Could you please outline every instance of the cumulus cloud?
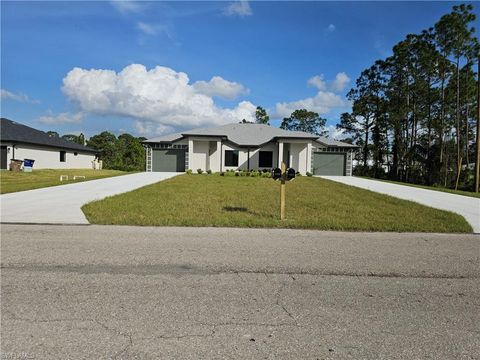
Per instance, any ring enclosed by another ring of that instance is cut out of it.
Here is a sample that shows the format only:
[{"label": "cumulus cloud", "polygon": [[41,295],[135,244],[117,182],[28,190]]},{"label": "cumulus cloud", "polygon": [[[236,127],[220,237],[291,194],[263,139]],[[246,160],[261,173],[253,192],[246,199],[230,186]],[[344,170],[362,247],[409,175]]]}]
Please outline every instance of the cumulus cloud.
[{"label": "cumulus cloud", "polygon": [[334,24],[329,24],[325,30],[328,32],[332,32],[335,31],[336,27]]},{"label": "cumulus cloud", "polygon": [[305,109],[316,112],[321,115],[329,112],[333,108],[340,108],[348,106],[348,102],[338,95],[332,92],[319,90],[315,96],[291,102],[282,102],[276,104],[276,117],[286,117],[290,116],[292,112],[298,109]]},{"label": "cumulus cloud", "polygon": [[327,89],[327,85],[325,81],[324,82],[324,77],[322,73],[321,75],[317,75],[310,78],[307,82],[308,85],[311,86],[315,87],[319,90],[325,90]]},{"label": "cumulus cloud", "polygon": [[241,1],[236,1],[232,3],[224,9],[224,14],[228,16],[237,16],[241,17],[250,16],[252,15],[252,10],[248,1],[244,0],[239,0]]},{"label": "cumulus cloud", "polygon": [[26,94],[20,93],[14,93],[4,89],[0,89],[0,98],[3,100],[11,100],[21,102],[32,103],[37,104],[40,102],[37,100],[33,100],[29,98]]},{"label": "cumulus cloud", "polygon": [[256,107],[248,101],[241,102],[233,108],[222,108],[216,105],[211,96],[198,91],[195,86],[189,83],[188,75],[183,72],[177,72],[171,68],[158,66],[148,71],[144,65],[138,64],[133,64],[126,67],[120,72],[109,70],[74,68],[64,77],[62,89],[65,95],[78,106],[82,112],[103,115],[129,117],[138,121],[135,125],[138,131],[146,133],[152,129],[156,134],[166,128],[187,128],[218,125],[240,121],[244,118],[249,121],[254,121]]},{"label": "cumulus cloud", "polygon": [[142,12],[144,8],[144,4],[138,1],[128,0],[112,0],[114,1],[110,1],[110,4],[118,11],[123,14],[134,13],[138,13]]},{"label": "cumulus cloud", "polygon": [[139,121],[135,121],[133,126],[135,130],[139,135],[144,136],[150,136],[155,135],[160,136],[158,135],[169,134],[175,132],[175,128],[169,126],[165,126],[161,124],[155,123],[148,121]]},{"label": "cumulus cloud", "polygon": [[341,73],[337,73],[335,80],[332,82],[331,86],[331,90],[335,92],[339,92],[344,90],[349,83],[350,82],[350,78],[348,76],[345,72],[339,72]]},{"label": "cumulus cloud", "polygon": [[194,89],[199,93],[209,96],[215,96],[226,99],[233,99],[243,94],[248,94],[249,90],[241,84],[235,82],[231,82],[222,78],[218,76],[213,76],[208,82],[204,81],[198,81],[193,84]]},{"label": "cumulus cloud", "polygon": [[351,104],[337,93],[343,90],[350,80],[344,72],[342,72],[337,74],[335,80],[328,82],[324,80],[324,75],[322,74],[314,76],[307,80],[307,85],[314,87],[318,90],[315,96],[291,102],[280,102],[276,104],[275,113],[275,117],[286,117],[290,116],[292,112],[298,109],[305,109],[316,112],[321,115],[329,113],[332,108],[342,108],[347,107]]},{"label": "cumulus cloud", "polygon": [[56,115],[50,114],[45,116],[41,116],[38,120],[40,122],[44,124],[65,124],[80,123],[85,115],[81,112],[75,113],[64,112]]}]

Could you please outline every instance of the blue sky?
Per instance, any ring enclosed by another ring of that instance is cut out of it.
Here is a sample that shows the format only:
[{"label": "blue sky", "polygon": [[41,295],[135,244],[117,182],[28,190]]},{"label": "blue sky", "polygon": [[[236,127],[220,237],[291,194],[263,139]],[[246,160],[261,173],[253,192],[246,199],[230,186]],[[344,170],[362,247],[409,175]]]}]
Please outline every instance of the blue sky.
[{"label": "blue sky", "polygon": [[280,119],[296,108],[305,107],[318,112],[327,119],[330,126],[336,125],[340,113],[351,109],[344,96],[362,70],[378,59],[388,56],[393,45],[410,33],[416,33],[432,25],[455,4],[447,2],[132,2],[1,2],[1,86],[2,92],[1,115],[43,130],[55,130],[62,134],[84,132],[88,137],[105,129],[118,134],[124,132],[149,137],[182,129],[216,125],[251,118],[256,105],[267,108],[272,118]]}]

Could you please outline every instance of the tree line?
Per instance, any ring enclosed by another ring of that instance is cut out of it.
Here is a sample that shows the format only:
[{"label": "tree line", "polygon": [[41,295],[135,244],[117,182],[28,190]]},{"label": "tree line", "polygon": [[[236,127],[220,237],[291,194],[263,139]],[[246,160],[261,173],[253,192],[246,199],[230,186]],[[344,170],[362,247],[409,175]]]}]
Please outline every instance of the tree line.
[{"label": "tree line", "polygon": [[[135,137],[127,133],[122,134],[117,137],[112,133],[105,131],[86,139],[83,134],[76,135],[74,134],[65,134],[60,138],[95,149],[99,152],[99,158],[102,160],[104,169],[112,169],[126,171],[145,171],[145,150],[141,142],[147,139],[144,137]],[[60,137],[58,133],[53,131],[46,132],[51,136],[55,136]]]},{"label": "tree line", "polygon": [[341,115],[341,120],[336,128],[341,129],[361,148],[356,157],[360,164],[355,170],[357,174],[421,184],[460,188],[467,190],[476,190],[474,163],[478,164],[478,140],[479,104],[479,43],[473,23],[476,19],[472,5],[461,4],[453,7],[451,12],[441,17],[435,25],[417,34],[410,34],[393,47],[393,54],[388,58],[378,60],[362,72],[347,96],[352,103],[352,111]]}]

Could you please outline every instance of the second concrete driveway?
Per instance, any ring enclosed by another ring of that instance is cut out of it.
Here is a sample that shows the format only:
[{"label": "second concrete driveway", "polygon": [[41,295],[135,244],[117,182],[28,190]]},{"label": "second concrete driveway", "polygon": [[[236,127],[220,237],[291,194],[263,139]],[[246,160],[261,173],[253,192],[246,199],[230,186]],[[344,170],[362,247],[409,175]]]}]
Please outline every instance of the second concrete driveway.
[{"label": "second concrete driveway", "polygon": [[37,223],[60,224],[89,224],[81,209],[85,203],[126,192],[176,176],[180,173],[154,172],[145,172],[133,174],[107,178],[65,185],[6,194],[0,196],[1,210],[1,222],[12,223]]},{"label": "second concrete driveway", "polygon": [[459,195],[409,186],[368,179],[349,176],[322,176],[322,178],[373,191],[403,199],[413,201],[431,207],[449,211],[462,215],[472,227],[475,233],[480,233],[480,199],[476,198]]}]

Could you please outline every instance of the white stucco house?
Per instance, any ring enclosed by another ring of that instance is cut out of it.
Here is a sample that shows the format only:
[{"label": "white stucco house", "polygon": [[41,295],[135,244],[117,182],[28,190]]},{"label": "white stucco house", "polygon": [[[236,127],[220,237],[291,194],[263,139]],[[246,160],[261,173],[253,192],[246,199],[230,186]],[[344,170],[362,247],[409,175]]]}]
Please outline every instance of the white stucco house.
[{"label": "white stucco house", "polygon": [[0,118],[0,169],[8,169],[12,159],[19,160],[31,159],[35,161],[33,169],[82,169],[92,168],[97,156],[97,151],[82,145],[71,142],[61,138],[50,136],[46,133],[30,127],[5,118]]},{"label": "white stucco house", "polygon": [[295,131],[288,131],[267,125],[248,123],[237,123],[211,128],[197,129],[149,139],[143,142],[146,148],[146,171],[173,171],[182,172],[188,169],[218,172],[229,170],[259,170],[270,169],[281,166],[282,161],[302,174],[309,172],[318,175],[343,175],[350,176],[352,172],[353,153],[358,146],[322,137],[310,133]]}]

